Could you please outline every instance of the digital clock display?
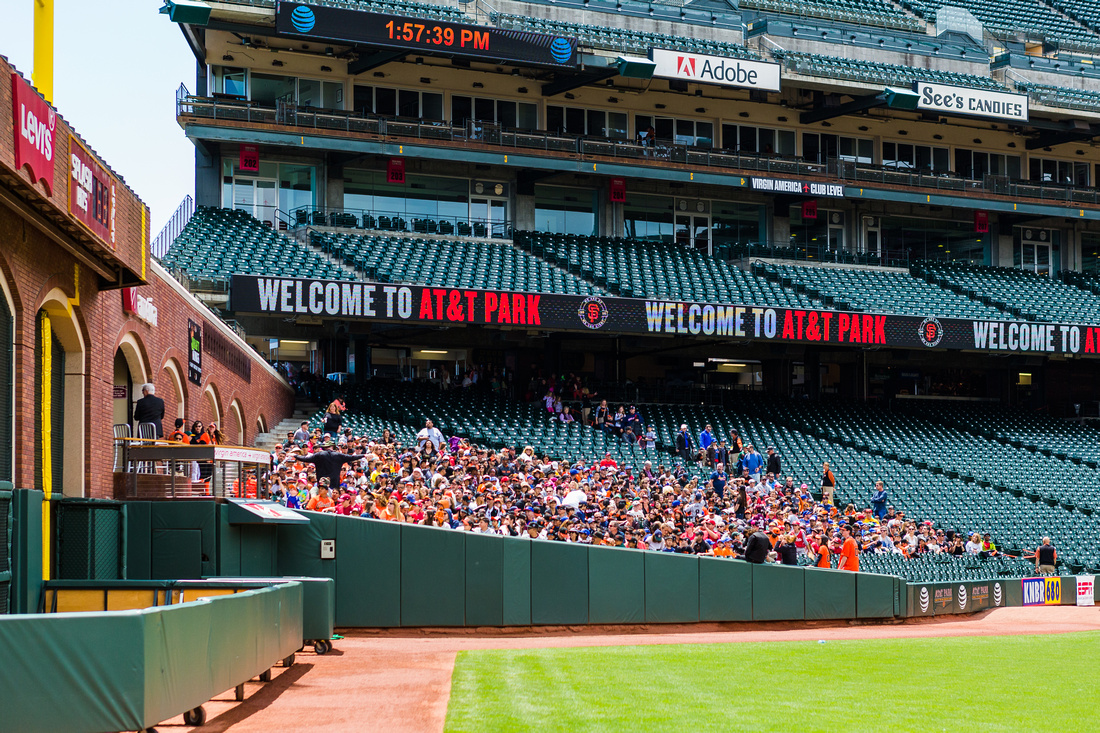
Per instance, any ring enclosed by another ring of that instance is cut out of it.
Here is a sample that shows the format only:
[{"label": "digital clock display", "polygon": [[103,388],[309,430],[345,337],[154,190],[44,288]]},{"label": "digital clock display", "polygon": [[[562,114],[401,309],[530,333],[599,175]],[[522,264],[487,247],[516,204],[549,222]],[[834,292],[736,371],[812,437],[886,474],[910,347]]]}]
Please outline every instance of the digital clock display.
[{"label": "digital clock display", "polygon": [[577,63],[577,43],[575,39],[459,23],[359,11],[350,9],[279,1],[276,10],[276,31],[281,34],[387,48],[400,48],[482,59],[486,61],[510,61],[561,67],[575,67]]}]

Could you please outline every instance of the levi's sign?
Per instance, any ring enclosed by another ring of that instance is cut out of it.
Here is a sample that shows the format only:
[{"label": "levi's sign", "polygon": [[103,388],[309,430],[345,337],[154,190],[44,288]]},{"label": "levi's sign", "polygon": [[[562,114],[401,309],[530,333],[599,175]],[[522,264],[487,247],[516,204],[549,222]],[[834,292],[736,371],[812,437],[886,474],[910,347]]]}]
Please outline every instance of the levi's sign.
[{"label": "levi's sign", "polygon": [[703,55],[659,49],[650,49],[650,59],[655,63],[654,76],[727,86],[773,91],[780,91],[780,64],[717,56]]},{"label": "levi's sign", "polygon": [[13,72],[11,76],[12,83],[15,141],[15,165],[18,170],[25,166],[30,170],[32,182],[42,181],[48,194],[53,194],[56,113],[19,74]]},{"label": "levi's sign", "polygon": [[1029,99],[1027,95],[991,90],[923,82],[914,82],[914,90],[918,95],[917,109],[935,111],[951,114],[1018,121],[1029,121]]},{"label": "levi's sign", "polygon": [[233,275],[231,283],[229,308],[232,312],[264,314],[283,318],[300,316],[399,323],[420,326],[476,326],[533,328],[541,330],[679,337],[746,342],[777,342],[887,348],[968,350],[991,353],[1100,355],[1100,327],[1083,325],[989,321],[816,309],[657,300],[596,295],[584,296],[300,278]]}]

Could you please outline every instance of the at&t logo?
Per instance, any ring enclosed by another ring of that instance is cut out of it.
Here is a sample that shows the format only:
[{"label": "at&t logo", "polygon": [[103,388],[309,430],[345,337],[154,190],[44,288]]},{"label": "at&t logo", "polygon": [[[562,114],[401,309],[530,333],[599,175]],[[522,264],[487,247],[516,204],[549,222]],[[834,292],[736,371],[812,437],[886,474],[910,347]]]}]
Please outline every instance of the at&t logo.
[{"label": "at&t logo", "polygon": [[994,584],[993,595],[993,605],[999,608],[1002,604],[1002,590],[1001,583],[998,582]]},{"label": "at&t logo", "polygon": [[583,325],[589,329],[596,330],[605,325],[609,315],[609,311],[604,301],[599,296],[589,296],[582,301],[578,310],[578,315]]},{"label": "at&t logo", "polygon": [[919,599],[919,604],[921,613],[927,613],[929,608],[930,598],[927,586],[922,586],[920,590]]},{"label": "at&t logo", "polygon": [[960,585],[958,591],[957,597],[960,610],[965,610],[967,605],[968,598],[967,597],[967,593],[965,585]]}]

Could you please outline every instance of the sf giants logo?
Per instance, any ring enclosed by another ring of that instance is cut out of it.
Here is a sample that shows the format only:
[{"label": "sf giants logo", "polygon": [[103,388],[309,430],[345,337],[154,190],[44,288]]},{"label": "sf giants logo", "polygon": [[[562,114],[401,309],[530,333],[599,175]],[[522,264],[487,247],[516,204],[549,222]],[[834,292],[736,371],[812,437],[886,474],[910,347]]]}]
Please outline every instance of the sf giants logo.
[{"label": "sf giants logo", "polygon": [[583,325],[587,328],[594,330],[598,329],[605,325],[609,315],[609,311],[604,301],[599,296],[590,296],[582,301],[578,310],[578,315]]},{"label": "sf giants logo", "polygon": [[696,76],[695,61],[694,57],[678,56],[677,59],[677,74],[693,78]]},{"label": "sf giants logo", "polygon": [[942,324],[934,317],[930,317],[923,320],[919,326],[918,333],[921,341],[925,346],[930,348],[938,345],[942,340],[944,333]]}]

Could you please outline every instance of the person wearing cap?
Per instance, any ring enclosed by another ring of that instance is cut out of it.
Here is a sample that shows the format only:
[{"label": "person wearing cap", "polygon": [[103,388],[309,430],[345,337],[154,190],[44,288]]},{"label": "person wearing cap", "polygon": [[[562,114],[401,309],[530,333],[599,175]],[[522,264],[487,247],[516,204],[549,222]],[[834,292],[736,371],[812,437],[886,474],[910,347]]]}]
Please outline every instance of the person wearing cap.
[{"label": "person wearing cap", "polygon": [[815,567],[827,569],[831,568],[830,551],[827,538],[820,532],[816,532],[811,545],[815,554]]},{"label": "person wearing cap", "polygon": [[681,424],[680,430],[675,439],[675,445],[677,452],[682,460],[685,464],[691,461],[693,450],[693,443],[688,428],[688,424]]},{"label": "person wearing cap", "polygon": [[747,470],[750,477],[754,483],[759,482],[764,464],[763,457],[757,452],[752,444],[748,444],[745,448],[745,454],[742,460],[743,469]]},{"label": "person wearing cap", "polygon": [[837,569],[858,572],[859,568],[859,559],[858,555],[859,551],[858,544],[852,535],[852,530],[850,526],[846,524],[841,526],[843,542]]},{"label": "person wearing cap", "polygon": [[782,461],[780,456],[775,450],[774,446],[767,446],[767,458],[765,472],[774,475],[777,479],[782,472]]}]

